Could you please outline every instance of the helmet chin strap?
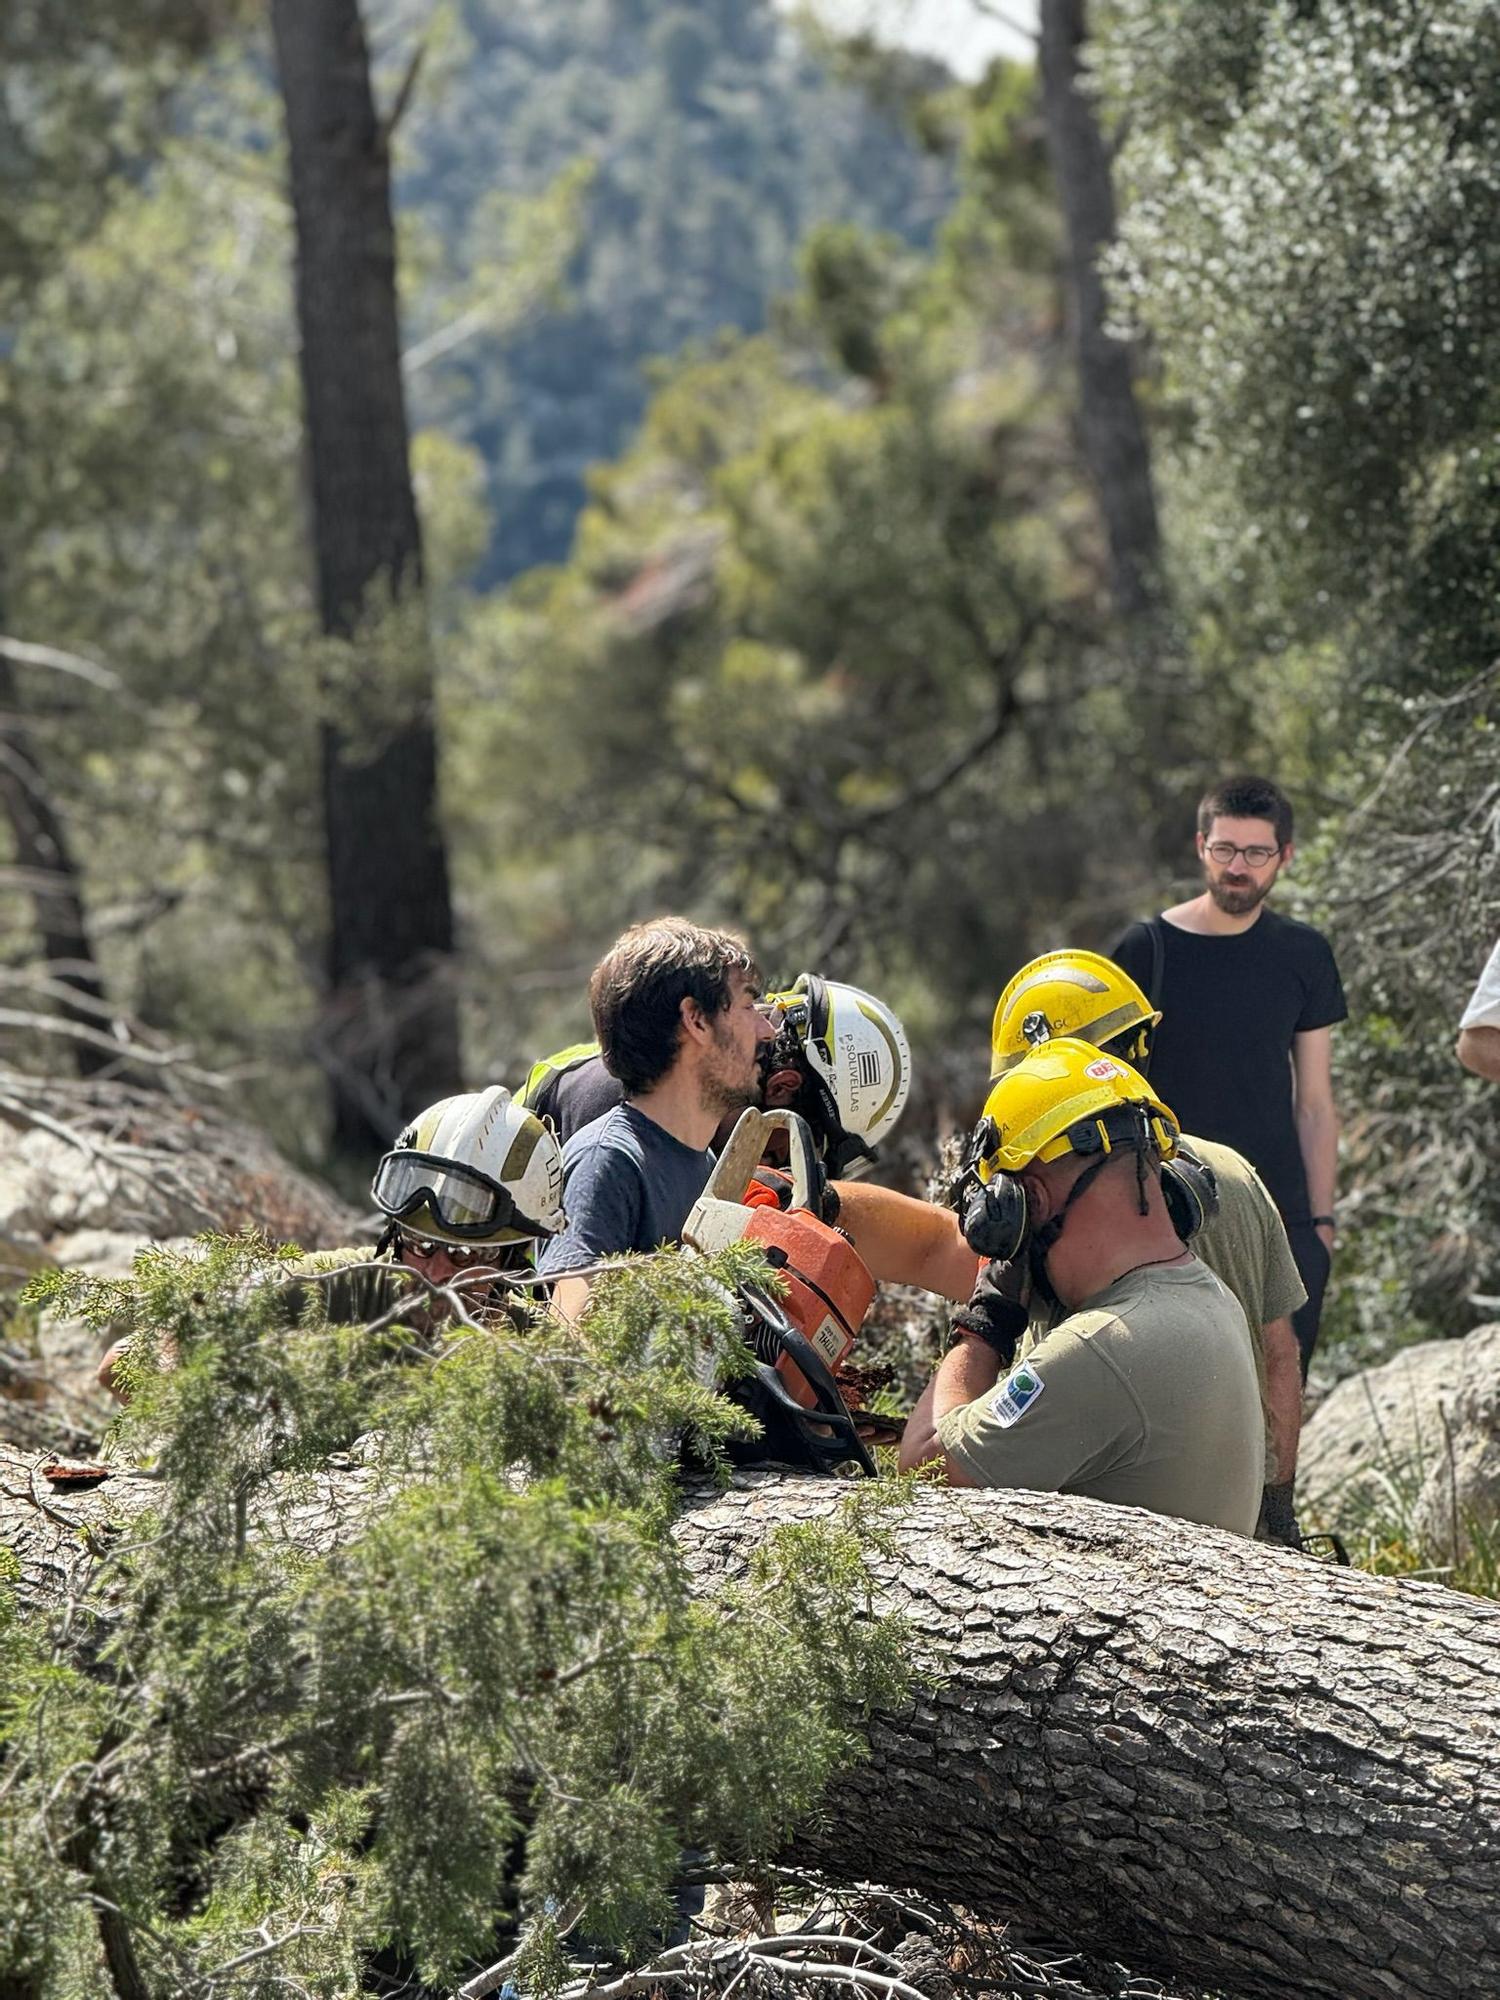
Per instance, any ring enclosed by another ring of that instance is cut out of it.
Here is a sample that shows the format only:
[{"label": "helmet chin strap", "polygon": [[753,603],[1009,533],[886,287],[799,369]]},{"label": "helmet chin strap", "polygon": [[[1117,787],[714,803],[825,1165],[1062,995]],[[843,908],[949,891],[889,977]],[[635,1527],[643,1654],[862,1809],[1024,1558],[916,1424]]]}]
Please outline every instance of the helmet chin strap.
[{"label": "helmet chin strap", "polygon": [[1030,1270],[1033,1284],[1053,1307],[1061,1303],[1047,1273],[1047,1259],[1064,1230],[1067,1213],[1109,1161],[1107,1155],[1090,1163],[1073,1183],[1059,1211],[1031,1233],[1028,1251]]},{"label": "helmet chin strap", "polygon": [[[1033,1285],[1053,1307],[1061,1303],[1047,1273],[1047,1258],[1063,1232],[1068,1211],[1116,1155],[1109,1153],[1089,1163],[1072,1184],[1059,1211],[1031,1233],[1028,1249],[1029,1265]],[[1146,1140],[1143,1132],[1133,1143],[1137,1189],[1138,1212],[1143,1218],[1150,1213],[1146,1187]]]}]

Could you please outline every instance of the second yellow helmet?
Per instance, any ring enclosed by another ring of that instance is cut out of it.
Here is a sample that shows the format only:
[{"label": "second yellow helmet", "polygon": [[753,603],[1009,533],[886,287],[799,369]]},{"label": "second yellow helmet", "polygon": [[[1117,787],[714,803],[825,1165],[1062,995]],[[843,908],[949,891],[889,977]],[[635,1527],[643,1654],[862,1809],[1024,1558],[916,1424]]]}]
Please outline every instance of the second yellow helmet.
[{"label": "second yellow helmet", "polygon": [[1078,950],[1058,950],[1033,959],[1012,978],[997,1002],[992,1029],[992,1079],[1002,1076],[1034,1048],[1060,1037],[1075,1037],[1098,1047],[1138,1031],[1120,1050],[1132,1062],[1144,1061],[1149,1030],[1162,1018],[1139,986],[1119,966],[1099,954]]}]

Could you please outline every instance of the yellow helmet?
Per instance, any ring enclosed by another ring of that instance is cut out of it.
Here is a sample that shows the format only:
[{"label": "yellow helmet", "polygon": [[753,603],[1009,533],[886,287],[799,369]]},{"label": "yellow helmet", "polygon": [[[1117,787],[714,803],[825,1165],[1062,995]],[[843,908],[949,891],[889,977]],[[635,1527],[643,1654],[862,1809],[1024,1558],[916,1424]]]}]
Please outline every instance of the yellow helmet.
[{"label": "yellow helmet", "polygon": [[1107,1155],[1119,1144],[1136,1145],[1148,1139],[1164,1161],[1175,1152],[1179,1128],[1174,1115],[1154,1094],[1145,1079],[1129,1065],[1081,1039],[1063,1037],[1029,1050],[992,1085],[976,1135],[973,1167],[983,1183],[1000,1174],[1015,1174],[1035,1162],[1048,1162],[1070,1152],[1086,1156]]},{"label": "yellow helmet", "polygon": [[1012,978],[997,1002],[992,1029],[992,1079],[1002,1076],[1034,1048],[1058,1037],[1076,1037],[1099,1048],[1136,1029],[1136,1036],[1121,1051],[1134,1062],[1144,1061],[1149,1030],[1162,1018],[1139,986],[1119,967],[1100,954],[1077,950],[1059,950],[1034,959]]}]

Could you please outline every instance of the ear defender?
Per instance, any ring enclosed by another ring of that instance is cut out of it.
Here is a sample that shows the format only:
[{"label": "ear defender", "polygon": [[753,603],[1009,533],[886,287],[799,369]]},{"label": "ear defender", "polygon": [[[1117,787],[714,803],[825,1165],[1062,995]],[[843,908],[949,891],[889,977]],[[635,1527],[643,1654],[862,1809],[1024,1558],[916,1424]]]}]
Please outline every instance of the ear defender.
[{"label": "ear defender", "polygon": [[961,1187],[959,1213],[963,1238],[975,1254],[990,1261],[1010,1262],[1024,1246],[1028,1231],[1028,1201],[1022,1182],[1003,1172],[984,1184],[974,1177]]},{"label": "ear defender", "polygon": [[1218,1213],[1219,1201],[1216,1176],[1210,1167],[1190,1154],[1180,1151],[1161,1168],[1161,1185],[1167,1208],[1177,1235],[1184,1243],[1189,1242]]},{"label": "ear defender", "polygon": [[1022,1248],[1028,1232],[1028,1209],[1026,1193],[1020,1181],[1005,1171],[994,1171],[988,1179],[981,1179],[980,1164],[990,1158],[999,1146],[999,1132],[993,1119],[987,1115],[978,1122],[971,1137],[960,1174],[950,1193],[950,1202],[957,1215],[965,1241],[975,1254],[988,1260],[1006,1262],[1014,1258]]}]

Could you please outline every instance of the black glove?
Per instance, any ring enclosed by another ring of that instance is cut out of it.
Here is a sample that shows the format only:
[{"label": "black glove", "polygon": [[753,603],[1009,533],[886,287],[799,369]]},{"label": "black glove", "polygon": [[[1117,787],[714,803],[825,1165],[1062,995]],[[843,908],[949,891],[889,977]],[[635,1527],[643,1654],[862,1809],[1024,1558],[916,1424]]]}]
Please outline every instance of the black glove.
[{"label": "black glove", "polygon": [[1261,1523],[1267,1538],[1300,1553],[1303,1544],[1294,1509],[1294,1482],[1290,1480],[1276,1485],[1267,1485],[1263,1490]]},{"label": "black glove", "polygon": [[[840,1198],[822,1164],[815,1164],[810,1209],[824,1224],[835,1225],[840,1210]],[[777,1207],[784,1212],[791,1209],[793,1198],[793,1182],[790,1174],[782,1169],[760,1165],[753,1174],[751,1179],[774,1194]]]},{"label": "black glove", "polygon": [[983,1267],[968,1304],[955,1314],[951,1323],[953,1331],[971,1333],[992,1347],[1007,1370],[1013,1362],[1017,1346],[1029,1323],[1029,1311],[1023,1299],[1029,1281],[1024,1261],[1017,1259],[1004,1263],[991,1261]]}]

